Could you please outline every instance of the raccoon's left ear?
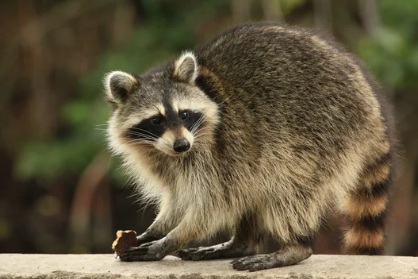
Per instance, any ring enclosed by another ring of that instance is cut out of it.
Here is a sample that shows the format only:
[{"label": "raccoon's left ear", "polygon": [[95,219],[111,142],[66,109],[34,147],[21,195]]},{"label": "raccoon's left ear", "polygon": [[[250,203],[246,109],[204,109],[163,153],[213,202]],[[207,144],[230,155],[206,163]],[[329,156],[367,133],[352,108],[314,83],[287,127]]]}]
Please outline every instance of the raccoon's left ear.
[{"label": "raccoon's left ear", "polygon": [[181,82],[189,83],[190,84],[194,84],[196,77],[197,79],[198,73],[198,69],[197,60],[195,56],[192,52],[184,52],[174,63],[174,67],[173,78]]}]

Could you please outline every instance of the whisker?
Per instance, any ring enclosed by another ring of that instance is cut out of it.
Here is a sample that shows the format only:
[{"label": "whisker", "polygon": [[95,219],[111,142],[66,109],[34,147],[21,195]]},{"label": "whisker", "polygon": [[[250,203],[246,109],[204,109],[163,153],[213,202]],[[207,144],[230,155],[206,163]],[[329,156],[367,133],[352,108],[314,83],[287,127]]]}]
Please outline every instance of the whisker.
[{"label": "whisker", "polygon": [[139,135],[145,135],[150,137],[154,137],[150,134],[138,131],[132,131],[132,130],[128,132],[128,134]]},{"label": "whisker", "polygon": [[149,138],[158,138],[157,136],[152,133],[149,132],[145,130],[129,130],[128,134],[136,135],[145,136]]},{"label": "whisker", "polygon": [[136,132],[144,132],[148,134],[157,138],[158,138],[158,136],[151,132],[137,127],[133,127],[129,129]]},{"label": "whisker", "polygon": [[141,137],[136,139],[137,140],[146,140],[155,141],[155,138],[148,135],[137,133],[129,133],[130,137],[131,136]]},{"label": "whisker", "polygon": [[153,137],[149,135],[137,132],[134,132],[132,131],[128,133],[129,136],[140,137],[138,138],[134,138],[134,140],[144,140],[155,141],[155,137]]},{"label": "whisker", "polygon": [[200,116],[198,120],[194,123],[191,129],[191,133],[195,134],[198,129],[203,122],[204,120],[203,114],[202,116]]},{"label": "whisker", "polygon": [[125,143],[132,144],[141,144],[152,145],[152,141],[147,140],[143,140],[133,139],[134,140],[130,140]]},{"label": "whisker", "polygon": [[195,136],[195,140],[198,140],[204,137],[211,135],[211,133],[201,133],[203,134],[199,134]]}]

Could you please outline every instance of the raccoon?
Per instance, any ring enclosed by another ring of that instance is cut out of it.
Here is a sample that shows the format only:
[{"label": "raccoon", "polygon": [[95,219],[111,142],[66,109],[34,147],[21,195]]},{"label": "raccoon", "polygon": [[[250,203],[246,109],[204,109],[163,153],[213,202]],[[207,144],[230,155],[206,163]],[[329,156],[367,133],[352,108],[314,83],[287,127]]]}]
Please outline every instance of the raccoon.
[{"label": "raccoon", "polygon": [[[296,264],[312,255],[312,239],[330,210],[338,211],[346,217],[349,226],[345,233],[343,246],[346,253],[365,254],[381,254],[384,243],[384,221],[388,205],[388,193],[392,180],[394,156],[392,123],[390,111],[380,92],[380,88],[358,62],[343,48],[313,32],[271,23],[252,23],[238,26],[223,33],[210,42],[142,75],[134,75],[119,71],[110,72],[105,78],[107,98],[114,108],[108,124],[108,139],[111,150],[122,157],[127,170],[137,183],[136,189],[147,201],[156,203],[159,210],[155,220],[145,232],[138,236],[138,245],[119,257],[123,261],[144,261],[159,260],[174,252],[184,260],[203,260],[223,258],[239,258],[232,262],[233,269],[253,271]],[[215,246],[183,249],[189,242],[207,239],[221,231],[225,230],[231,234],[230,241]],[[268,254],[257,254],[257,246],[268,237],[272,237],[280,243],[279,251]]]}]

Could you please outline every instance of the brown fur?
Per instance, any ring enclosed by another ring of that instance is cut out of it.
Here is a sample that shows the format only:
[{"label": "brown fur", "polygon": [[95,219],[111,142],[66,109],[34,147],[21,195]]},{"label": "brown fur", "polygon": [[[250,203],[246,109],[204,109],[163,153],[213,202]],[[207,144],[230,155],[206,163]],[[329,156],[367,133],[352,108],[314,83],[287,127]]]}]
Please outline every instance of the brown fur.
[{"label": "brown fur", "polygon": [[360,179],[358,188],[346,197],[343,209],[351,223],[352,228],[347,231],[344,238],[344,251],[357,254],[380,254],[383,252],[384,238],[384,221],[388,205],[389,198],[388,188],[390,183],[391,177],[390,153],[386,153],[383,157],[365,169]]},{"label": "brown fur", "polygon": [[[138,190],[147,200],[157,203],[159,211],[155,221],[139,238],[139,243],[150,242],[131,250],[121,260],[156,260],[182,247],[192,240],[206,239],[224,228],[233,236],[230,242],[222,246],[182,251],[181,258],[194,260],[238,256],[248,256],[233,263],[234,268],[256,270],[292,264],[311,256],[310,241],[330,208],[339,208],[352,224],[345,235],[345,246],[348,252],[375,253],[381,250],[383,243],[384,221],[393,166],[393,150],[390,114],[380,96],[379,87],[355,59],[342,48],[316,34],[300,29],[288,28],[271,23],[243,25],[227,31],[209,43],[139,77],[119,72],[110,73],[106,78],[107,96],[116,107],[109,122],[109,144],[114,152],[121,155],[129,172],[138,182]],[[282,250],[264,257],[251,255],[261,241],[268,236],[274,236],[282,246]],[[190,142],[190,150],[181,154],[173,152],[173,144],[180,139]],[[201,116],[192,126],[179,118],[184,109]],[[151,119],[164,119],[164,126],[153,126]]]}]

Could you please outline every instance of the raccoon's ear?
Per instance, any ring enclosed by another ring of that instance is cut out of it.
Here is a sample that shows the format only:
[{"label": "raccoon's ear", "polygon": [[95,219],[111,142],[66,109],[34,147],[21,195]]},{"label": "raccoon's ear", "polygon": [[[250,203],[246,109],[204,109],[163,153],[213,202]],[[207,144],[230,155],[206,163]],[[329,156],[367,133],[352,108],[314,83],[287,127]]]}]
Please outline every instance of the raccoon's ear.
[{"label": "raccoon's ear", "polygon": [[198,69],[197,60],[195,56],[192,52],[184,52],[174,63],[174,69],[173,76],[176,80],[187,83],[192,84],[194,84],[196,77],[197,79],[198,73]]},{"label": "raccoon's ear", "polygon": [[107,74],[104,79],[104,84],[106,91],[107,98],[111,102],[121,103],[125,101],[138,83],[138,80],[130,74],[120,71],[114,71]]}]

